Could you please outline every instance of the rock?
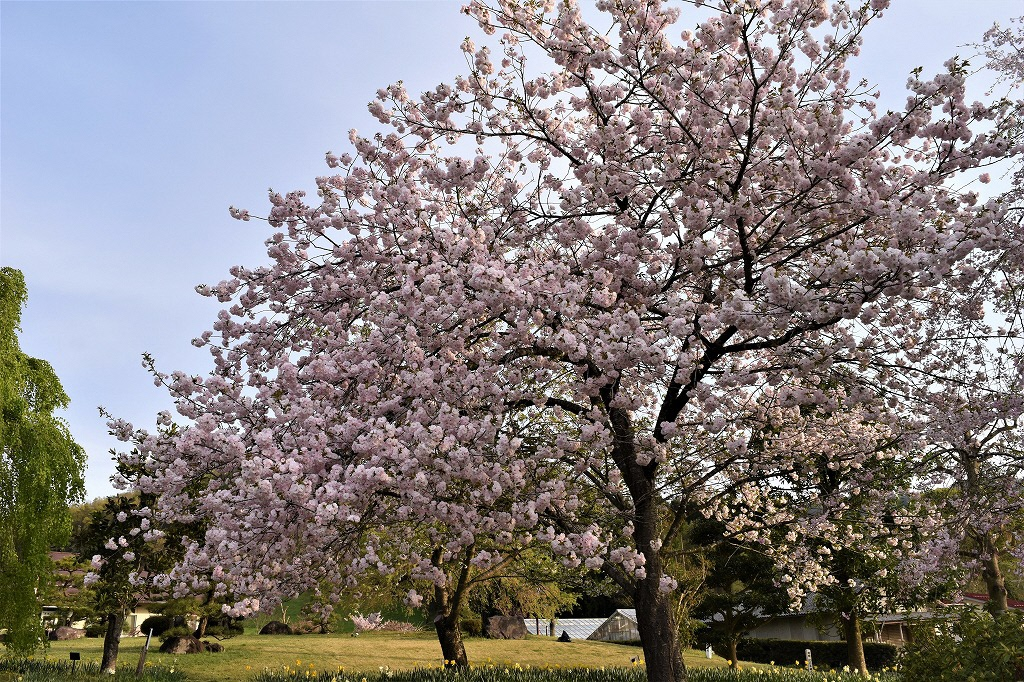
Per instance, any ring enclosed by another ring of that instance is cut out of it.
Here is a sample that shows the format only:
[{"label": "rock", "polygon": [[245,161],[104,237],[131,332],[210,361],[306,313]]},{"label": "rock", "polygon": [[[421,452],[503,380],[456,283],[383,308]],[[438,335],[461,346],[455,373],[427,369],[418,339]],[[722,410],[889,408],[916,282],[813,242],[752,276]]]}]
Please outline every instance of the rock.
[{"label": "rock", "polygon": [[200,653],[204,651],[205,647],[204,643],[192,636],[185,636],[183,637],[168,637],[159,648],[160,653],[180,654],[185,654]]},{"label": "rock", "polygon": [[290,635],[295,633],[290,626],[285,623],[278,621],[269,621],[258,633],[262,635]]},{"label": "rock", "polygon": [[65,626],[61,626],[49,632],[48,637],[51,641],[63,641],[72,640],[84,637],[87,632],[83,629],[79,629]]},{"label": "rock", "polygon": [[527,632],[524,620],[522,616],[493,616],[487,619],[486,635],[490,638],[497,639],[525,639]]},{"label": "rock", "polygon": [[223,652],[224,648],[220,643],[203,640],[202,643],[206,651],[213,653],[218,653]]},{"label": "rock", "polygon": [[566,631],[563,630],[562,634],[558,637],[557,641],[562,642],[571,642],[571,638]]}]

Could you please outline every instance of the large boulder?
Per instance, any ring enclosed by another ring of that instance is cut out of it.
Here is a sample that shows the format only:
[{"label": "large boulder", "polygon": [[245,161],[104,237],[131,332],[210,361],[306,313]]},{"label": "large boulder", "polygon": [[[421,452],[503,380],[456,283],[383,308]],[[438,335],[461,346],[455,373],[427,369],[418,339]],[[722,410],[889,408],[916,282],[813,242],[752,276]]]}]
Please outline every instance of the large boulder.
[{"label": "large boulder", "polygon": [[524,620],[522,616],[493,616],[487,619],[486,635],[490,638],[497,639],[525,639],[527,632]]},{"label": "large boulder", "polygon": [[294,634],[293,629],[285,623],[278,621],[269,621],[258,633],[262,635],[289,635]]},{"label": "large boulder", "polygon": [[84,637],[87,632],[83,629],[62,626],[49,631],[48,638],[52,641],[63,641],[72,640]]},{"label": "large boulder", "polygon": [[160,647],[159,651],[162,653],[177,654],[185,654],[200,653],[205,650],[204,643],[192,636],[185,636],[181,637],[173,636],[166,639]]}]

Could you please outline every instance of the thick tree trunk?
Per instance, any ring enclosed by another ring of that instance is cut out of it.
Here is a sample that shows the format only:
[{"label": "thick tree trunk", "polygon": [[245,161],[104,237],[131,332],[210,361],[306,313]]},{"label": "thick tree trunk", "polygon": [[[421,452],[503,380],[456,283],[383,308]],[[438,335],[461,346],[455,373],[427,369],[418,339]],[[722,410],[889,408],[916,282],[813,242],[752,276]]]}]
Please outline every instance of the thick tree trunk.
[{"label": "thick tree trunk", "polygon": [[674,609],[667,593],[660,590],[664,568],[660,550],[661,546],[659,493],[656,484],[656,462],[642,466],[637,463],[635,437],[629,412],[619,408],[610,408],[609,415],[615,439],[612,456],[622,474],[634,504],[634,528],[633,535],[636,548],[644,557],[644,577],[636,581],[635,596],[638,629],[645,658],[648,682],[686,682],[687,676],[680,649]]},{"label": "thick tree trunk", "polygon": [[[471,545],[465,549],[458,572],[458,577],[454,585],[435,586],[433,608],[435,614],[434,623],[439,643],[441,647],[445,667],[468,668],[468,659],[463,642],[459,622],[459,617],[469,589],[470,560],[473,554],[473,549]],[[443,568],[443,548],[436,547],[431,558],[433,566]]]},{"label": "thick tree trunk", "polygon": [[437,635],[446,667],[468,668],[468,659],[464,645],[458,621],[458,613],[451,614],[438,614],[434,622]]},{"label": "thick tree trunk", "polygon": [[124,611],[118,611],[107,615],[107,629],[104,636],[103,651],[101,663],[101,672],[107,674],[113,674],[116,670],[120,640],[125,619],[125,615]]},{"label": "thick tree trunk", "polygon": [[993,615],[998,615],[1006,611],[1008,607],[1008,598],[1004,575],[1003,576],[999,562],[999,553],[990,539],[986,544],[985,550],[988,555],[983,564],[982,571],[982,576],[986,584],[989,600],[987,608]]},{"label": "thick tree trunk", "polygon": [[206,630],[208,625],[209,619],[209,615],[201,615],[199,619],[197,627],[194,634],[195,637],[200,639],[206,636]]},{"label": "thick tree trunk", "polygon": [[686,682],[687,676],[680,649],[673,608],[666,594],[660,593],[658,586],[660,571],[653,580],[649,574],[638,586],[637,615],[638,628],[643,648],[649,682]]},{"label": "thick tree trunk", "polygon": [[732,636],[728,641],[729,655],[730,667],[734,669],[738,668],[738,656],[737,651],[738,639]]},{"label": "thick tree trunk", "polygon": [[858,672],[864,676],[868,675],[865,656],[859,617],[855,612],[851,612],[848,618],[842,619],[843,621],[847,645],[848,664],[851,669]]}]

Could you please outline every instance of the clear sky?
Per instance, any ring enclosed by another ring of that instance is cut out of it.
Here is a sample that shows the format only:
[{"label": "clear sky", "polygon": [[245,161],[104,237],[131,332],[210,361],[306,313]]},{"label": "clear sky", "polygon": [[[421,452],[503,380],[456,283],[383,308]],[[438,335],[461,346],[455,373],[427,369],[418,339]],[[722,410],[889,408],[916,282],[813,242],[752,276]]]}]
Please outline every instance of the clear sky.
[{"label": "clear sky", "polygon": [[[229,204],[266,214],[266,190],[312,189],[314,176],[326,174],[325,151],[348,152],[347,130],[377,130],[365,107],[378,88],[402,78],[411,92],[425,90],[468,70],[458,45],[467,34],[479,38],[475,24],[450,0],[331,2],[42,2],[3,0],[0,11],[0,264],[24,271],[30,297],[22,319],[21,349],[51,362],[73,402],[65,415],[73,434],[89,453],[88,498],[112,494],[110,450],[121,445],[108,435],[98,405],[141,426],[152,426],[156,412],[171,407],[167,393],[153,385],[140,363],[142,352],[153,353],[161,369],[204,373],[210,366],[207,351],[193,348],[189,341],[210,327],[220,306],[194,293],[194,285],[224,280],[232,264],[256,265],[267,261],[262,240],[272,232],[263,222],[237,222],[228,216]],[[951,55],[972,53],[962,45],[977,41],[990,25],[1024,13],[1022,0],[893,0],[893,7],[871,30],[855,71],[881,87],[884,103],[901,103],[908,71],[920,65],[932,73]]]}]

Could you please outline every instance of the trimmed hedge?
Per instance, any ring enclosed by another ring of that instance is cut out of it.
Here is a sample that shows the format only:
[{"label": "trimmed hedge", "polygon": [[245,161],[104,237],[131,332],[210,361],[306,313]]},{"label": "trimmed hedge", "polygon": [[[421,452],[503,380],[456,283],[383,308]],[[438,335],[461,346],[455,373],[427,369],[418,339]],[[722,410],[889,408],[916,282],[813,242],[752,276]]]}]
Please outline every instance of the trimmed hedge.
[{"label": "trimmed hedge", "polygon": [[479,617],[473,617],[471,618],[464,618],[460,619],[459,627],[463,635],[470,637],[481,637],[483,634],[483,628],[482,619]]},{"label": "trimmed hedge", "polygon": [[143,621],[138,630],[144,634],[149,634],[151,628],[154,637],[159,637],[165,634],[169,630],[176,627],[186,627],[186,622],[184,616],[174,616],[159,614],[149,616]]},{"label": "trimmed hedge", "polygon": [[[848,664],[847,645],[845,641],[815,641],[756,639],[743,639],[738,643],[737,654],[739,659],[759,663],[774,663],[778,665],[793,665],[798,661],[803,665],[805,649],[810,649],[812,653],[812,661],[815,667],[827,667],[833,669],[839,669]],[[898,650],[894,645],[874,642],[864,642],[865,659],[869,670],[876,671],[895,666]],[[715,652],[728,658],[728,648],[723,645],[715,645]]]}]

